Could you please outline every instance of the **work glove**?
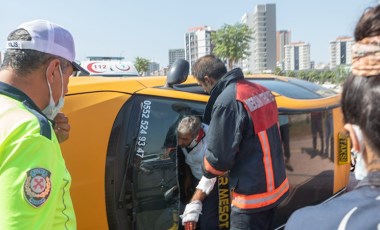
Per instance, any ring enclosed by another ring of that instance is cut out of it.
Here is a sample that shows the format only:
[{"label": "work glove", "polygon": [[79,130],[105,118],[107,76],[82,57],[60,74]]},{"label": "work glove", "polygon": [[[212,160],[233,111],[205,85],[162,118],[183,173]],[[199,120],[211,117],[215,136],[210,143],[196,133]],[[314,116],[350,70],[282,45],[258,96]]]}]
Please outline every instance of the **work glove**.
[{"label": "work glove", "polygon": [[195,200],[186,205],[184,213],[180,216],[182,219],[182,223],[185,227],[185,230],[191,230],[195,229],[197,223],[202,210],[202,202],[198,200]]}]

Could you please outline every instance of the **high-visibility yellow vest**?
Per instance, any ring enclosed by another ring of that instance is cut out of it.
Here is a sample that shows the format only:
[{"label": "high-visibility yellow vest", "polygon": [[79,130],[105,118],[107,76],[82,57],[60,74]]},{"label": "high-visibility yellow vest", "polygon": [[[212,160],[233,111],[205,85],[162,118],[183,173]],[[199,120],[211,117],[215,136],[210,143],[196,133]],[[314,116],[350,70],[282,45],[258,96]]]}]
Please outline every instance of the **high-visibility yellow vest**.
[{"label": "high-visibility yellow vest", "polygon": [[0,229],[76,229],[76,220],[72,202],[69,191],[71,183],[71,177],[66,167],[60,148],[59,143],[55,135],[51,124],[38,110],[30,99],[20,91],[3,83],[0,83],[0,204]]}]

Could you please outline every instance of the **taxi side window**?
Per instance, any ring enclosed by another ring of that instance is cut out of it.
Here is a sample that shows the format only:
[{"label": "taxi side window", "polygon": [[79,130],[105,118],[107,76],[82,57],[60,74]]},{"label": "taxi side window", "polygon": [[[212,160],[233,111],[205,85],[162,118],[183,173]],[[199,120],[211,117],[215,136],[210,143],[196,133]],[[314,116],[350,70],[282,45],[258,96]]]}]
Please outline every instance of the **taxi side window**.
[{"label": "taxi side window", "polygon": [[284,202],[280,204],[277,210],[278,216],[276,220],[275,226],[286,222],[286,218],[294,211],[300,207],[312,205],[318,202],[322,202],[331,197],[334,193],[333,189],[334,183],[334,142],[333,109],[321,109],[319,110],[307,111],[300,113],[290,113],[287,111],[279,111],[279,119],[280,131],[282,138],[283,149],[286,171],[289,182],[291,185],[291,192],[292,196],[288,196]]},{"label": "taxi side window", "polygon": [[199,115],[203,114],[205,104],[183,101],[154,98],[142,99],[139,108],[139,124],[138,133],[134,145],[134,154],[132,162],[133,166],[133,204],[135,211],[135,217],[137,229],[169,229],[175,222],[174,217],[177,216],[179,204],[179,196],[177,188],[178,181],[177,146],[176,128],[180,120],[187,115]]}]

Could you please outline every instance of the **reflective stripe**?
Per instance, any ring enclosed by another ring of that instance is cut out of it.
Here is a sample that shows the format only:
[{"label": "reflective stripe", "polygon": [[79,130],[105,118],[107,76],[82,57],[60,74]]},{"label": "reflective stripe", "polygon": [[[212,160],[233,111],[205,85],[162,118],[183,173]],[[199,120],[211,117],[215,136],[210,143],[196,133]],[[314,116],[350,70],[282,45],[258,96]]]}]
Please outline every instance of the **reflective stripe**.
[{"label": "reflective stripe", "polygon": [[287,192],[289,188],[288,179],[286,178],[282,184],[276,189],[270,192],[260,193],[262,194],[249,195],[245,195],[239,194],[233,191],[232,192],[232,205],[237,207],[241,209],[248,209],[265,207],[274,203],[280,198],[281,198],[283,194]]},{"label": "reflective stripe", "polygon": [[274,175],[272,165],[272,160],[271,156],[270,147],[267,134],[266,131],[262,131],[258,133],[258,134],[263,152],[263,162],[265,170],[266,177],[267,191],[270,192],[274,190],[275,189],[274,182]]},{"label": "reflective stripe", "polygon": [[219,176],[224,174],[225,172],[217,170],[210,165],[205,156],[204,158],[204,169],[208,172],[214,175],[215,175]]},{"label": "reflective stripe", "polygon": [[344,217],[341,221],[338,227],[338,230],[345,230],[347,228],[348,224],[350,218],[353,214],[358,208],[359,207],[355,207],[353,208],[347,213],[346,213]]}]

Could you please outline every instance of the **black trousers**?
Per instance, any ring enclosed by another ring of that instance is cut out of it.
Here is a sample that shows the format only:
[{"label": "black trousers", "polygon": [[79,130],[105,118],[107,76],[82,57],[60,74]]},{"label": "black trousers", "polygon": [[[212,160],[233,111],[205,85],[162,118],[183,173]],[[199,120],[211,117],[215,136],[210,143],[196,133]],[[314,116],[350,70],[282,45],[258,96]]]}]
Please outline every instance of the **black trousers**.
[{"label": "black trousers", "polygon": [[216,182],[213,189],[203,202],[202,209],[202,214],[199,216],[198,227],[197,229],[204,230],[216,230],[218,229],[219,221],[219,202],[218,189],[218,185]]},{"label": "black trousers", "polygon": [[276,208],[274,208],[269,210],[256,213],[239,213],[233,210],[231,212],[231,226],[230,230],[263,230],[270,229],[272,224],[273,219],[274,217]]}]

